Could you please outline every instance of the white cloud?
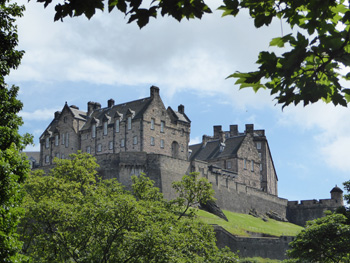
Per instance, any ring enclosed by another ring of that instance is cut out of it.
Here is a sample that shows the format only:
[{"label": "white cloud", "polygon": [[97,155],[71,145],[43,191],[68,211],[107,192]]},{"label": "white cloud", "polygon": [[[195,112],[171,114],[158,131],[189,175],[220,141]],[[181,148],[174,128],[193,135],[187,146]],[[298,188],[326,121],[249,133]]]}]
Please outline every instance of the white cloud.
[{"label": "white cloud", "polygon": [[21,111],[19,114],[24,120],[25,121],[45,121],[52,120],[54,116],[53,113],[59,110],[60,109],[49,109],[43,108],[45,109],[34,110],[36,111],[32,112]]}]

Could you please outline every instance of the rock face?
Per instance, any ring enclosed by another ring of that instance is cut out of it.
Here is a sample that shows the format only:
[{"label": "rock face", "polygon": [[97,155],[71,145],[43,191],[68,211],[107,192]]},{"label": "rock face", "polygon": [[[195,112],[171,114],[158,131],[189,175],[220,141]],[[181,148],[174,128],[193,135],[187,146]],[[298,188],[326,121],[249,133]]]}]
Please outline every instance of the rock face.
[{"label": "rock face", "polygon": [[206,204],[202,203],[200,203],[201,208],[206,211],[211,213],[227,221],[229,220],[227,218],[220,208],[216,203],[215,201],[207,201]]}]

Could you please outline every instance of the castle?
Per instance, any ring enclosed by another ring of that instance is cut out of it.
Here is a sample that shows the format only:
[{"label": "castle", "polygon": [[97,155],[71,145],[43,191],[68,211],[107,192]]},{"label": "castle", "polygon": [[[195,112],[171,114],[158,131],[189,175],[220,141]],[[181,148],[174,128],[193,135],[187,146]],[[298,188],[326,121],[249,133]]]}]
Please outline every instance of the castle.
[{"label": "castle", "polygon": [[49,169],[53,164],[53,158],[67,158],[69,154],[82,150],[95,156],[100,166],[99,173],[103,178],[116,178],[128,188],[131,184],[131,175],[144,173],[151,178],[164,194],[166,198],[173,198],[176,194],[171,186],[171,182],[181,180],[182,176],[191,172],[199,172],[201,176],[206,177],[212,184],[215,191],[216,202],[221,208],[236,212],[245,213],[254,212],[262,215],[271,214],[282,220],[286,220],[303,226],[306,221],[322,216],[325,210],[334,210],[338,207],[343,205],[342,190],[336,186],[331,193],[331,199],[303,201],[299,204],[296,200],[291,202],[278,196],[278,179],[269,145],[264,130],[255,130],[253,124],[247,124],[244,132],[239,132],[237,125],[231,125],[229,131],[223,131],[221,126],[214,126],[213,136],[204,135],[201,143],[189,146],[191,122],[185,112],[185,107],[181,104],[176,111],[170,107],[166,108],[159,94],[159,88],[151,86],[149,97],[116,105],[113,99],[108,100],[107,107],[102,108],[100,103],[94,102],[88,102],[86,112],[73,105],[65,104],[61,112],[56,112],[52,121],[40,137],[40,168]]}]

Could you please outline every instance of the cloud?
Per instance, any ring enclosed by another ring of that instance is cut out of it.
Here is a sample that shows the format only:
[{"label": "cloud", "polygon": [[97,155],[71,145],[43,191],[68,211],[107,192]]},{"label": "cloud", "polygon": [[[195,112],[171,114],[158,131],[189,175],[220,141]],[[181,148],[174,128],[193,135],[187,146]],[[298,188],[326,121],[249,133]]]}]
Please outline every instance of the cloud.
[{"label": "cloud", "polygon": [[35,110],[34,112],[29,112],[23,111],[19,112],[19,114],[24,120],[25,121],[45,121],[52,120],[54,116],[52,114],[60,109],[48,109],[44,108],[44,109]]},{"label": "cloud", "polygon": [[341,171],[346,171],[350,172],[350,164],[347,159],[350,155],[350,133],[349,135],[350,125],[349,110],[350,109],[338,106],[336,107],[330,104],[320,102],[304,107],[301,106],[285,108],[284,114],[280,114],[279,125],[294,129],[296,133],[303,133],[308,134],[315,144],[316,149],[313,150],[319,151],[324,162],[329,166],[337,169]]}]

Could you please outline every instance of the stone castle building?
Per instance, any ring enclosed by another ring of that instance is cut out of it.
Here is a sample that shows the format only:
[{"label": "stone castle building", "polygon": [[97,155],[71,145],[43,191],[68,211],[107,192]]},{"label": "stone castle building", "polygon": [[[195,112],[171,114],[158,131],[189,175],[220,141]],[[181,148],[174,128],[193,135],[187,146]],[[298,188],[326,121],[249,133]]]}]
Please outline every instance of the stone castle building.
[{"label": "stone castle building", "polygon": [[248,213],[252,210],[263,215],[272,213],[281,219],[286,219],[302,225],[305,221],[318,217],[327,209],[333,210],[342,205],[342,195],[336,188],[332,194],[332,199],[304,201],[300,204],[278,197],[278,179],[269,145],[264,130],[255,130],[253,124],[247,124],[244,132],[239,132],[237,125],[231,125],[229,131],[223,131],[221,126],[214,126],[212,137],[204,135],[201,143],[189,146],[191,122],[185,113],[184,105],[179,105],[177,111],[170,107],[166,108],[163,103],[159,93],[159,88],[151,86],[149,97],[116,105],[113,99],[108,100],[107,107],[102,108],[100,103],[88,102],[86,111],[82,111],[78,107],[65,104],[61,112],[56,112],[52,121],[40,137],[40,168],[49,169],[53,164],[54,157],[63,159],[79,150],[92,154],[100,165],[99,172],[103,178],[116,178],[127,187],[131,185],[131,175],[144,173],[151,178],[164,194],[166,198],[173,198],[175,193],[171,186],[172,181],[180,181],[183,175],[192,172],[198,172],[212,183],[218,204],[221,208],[240,213]]}]

